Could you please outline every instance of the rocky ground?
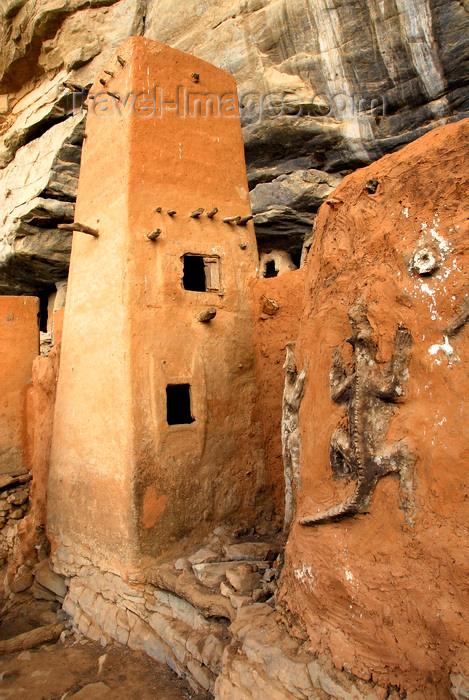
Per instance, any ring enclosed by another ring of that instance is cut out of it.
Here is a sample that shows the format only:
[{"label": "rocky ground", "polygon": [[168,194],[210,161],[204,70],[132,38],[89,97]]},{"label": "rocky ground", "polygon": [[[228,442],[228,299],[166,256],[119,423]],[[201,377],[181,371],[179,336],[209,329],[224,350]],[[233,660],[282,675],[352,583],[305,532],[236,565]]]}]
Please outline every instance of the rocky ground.
[{"label": "rocky ground", "polygon": [[[132,700],[181,700],[195,697],[194,692],[166,666],[152,660],[143,652],[136,652],[116,643],[104,647],[67,630],[57,642],[44,644],[36,648],[3,655],[0,662],[0,698],[19,700],[58,700],[64,698],[75,698],[82,700],[105,698]],[[0,626],[0,641],[28,631],[40,625],[49,624],[57,620],[57,614],[50,603],[34,603],[25,598],[21,605],[3,616]],[[199,694],[197,698],[204,700],[204,696]]]},{"label": "rocky ground", "polygon": [[18,523],[25,515],[27,511],[31,476],[26,470],[20,470],[27,473],[17,474],[13,476],[6,474],[0,474],[0,567],[4,564],[7,559],[16,531],[16,527]]}]

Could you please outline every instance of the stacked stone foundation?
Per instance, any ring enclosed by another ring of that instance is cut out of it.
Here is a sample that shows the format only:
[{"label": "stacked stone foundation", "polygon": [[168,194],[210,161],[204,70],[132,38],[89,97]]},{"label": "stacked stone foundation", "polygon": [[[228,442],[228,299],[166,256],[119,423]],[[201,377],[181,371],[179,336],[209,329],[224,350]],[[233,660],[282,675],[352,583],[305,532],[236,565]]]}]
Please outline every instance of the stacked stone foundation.
[{"label": "stacked stone foundation", "polygon": [[[292,637],[286,630],[285,619],[280,607],[276,606],[276,582],[265,582],[278,568],[278,558],[270,562],[244,559],[190,563],[213,555],[213,536],[197,552],[177,558],[146,571],[141,580],[125,581],[118,572],[109,570],[103,562],[92,562],[92,554],[76,547],[60,546],[53,555],[53,570],[62,576],[69,587],[62,606],[76,631],[105,646],[114,640],[167,665],[182,678],[186,678],[196,693],[208,693],[222,700],[250,699],[255,700],[325,700],[332,698],[379,700],[398,700],[399,695],[335,669],[330,661],[315,658],[303,640]],[[278,547],[276,542],[235,542],[223,547],[229,552],[236,552],[238,557],[257,548],[272,552]],[[257,588],[241,593],[230,584],[229,578],[242,588],[247,566],[251,568]],[[261,579],[273,593],[266,602],[256,602],[262,588]],[[224,567],[229,577],[221,573]]]}]

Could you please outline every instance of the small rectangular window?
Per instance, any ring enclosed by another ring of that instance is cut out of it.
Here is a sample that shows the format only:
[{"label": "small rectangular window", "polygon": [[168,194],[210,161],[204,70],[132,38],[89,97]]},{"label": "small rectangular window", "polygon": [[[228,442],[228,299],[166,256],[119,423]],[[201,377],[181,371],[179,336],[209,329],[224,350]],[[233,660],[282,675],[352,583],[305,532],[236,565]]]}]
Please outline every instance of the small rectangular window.
[{"label": "small rectangular window", "polygon": [[183,286],[185,290],[204,292],[206,291],[206,282],[204,260],[202,256],[192,255],[184,255],[183,276]]},{"label": "small rectangular window", "polygon": [[221,290],[220,267],[220,261],[218,256],[208,256],[189,254],[183,256],[183,288],[190,291],[205,292],[218,292]]},{"label": "small rectangular window", "polygon": [[267,263],[265,267],[265,272],[264,277],[267,278],[273,278],[277,276],[278,276],[278,270],[276,269],[275,262],[276,261],[272,260],[268,262]]},{"label": "small rectangular window", "polygon": [[166,387],[167,401],[167,424],[172,425],[191,424],[195,420],[192,415],[191,408],[191,392],[189,384],[179,384],[175,385],[169,385]]}]

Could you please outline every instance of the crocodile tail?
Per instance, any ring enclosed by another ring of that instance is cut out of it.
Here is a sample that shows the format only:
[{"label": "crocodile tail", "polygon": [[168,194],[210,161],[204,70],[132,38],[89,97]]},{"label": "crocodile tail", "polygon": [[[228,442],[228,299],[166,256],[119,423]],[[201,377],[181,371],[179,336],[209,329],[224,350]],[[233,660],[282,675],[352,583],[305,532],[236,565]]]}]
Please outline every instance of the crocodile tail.
[{"label": "crocodile tail", "polygon": [[357,497],[357,492],[341,503],[315,515],[310,516],[306,516],[300,519],[300,524],[306,526],[312,526],[337,521],[342,519],[366,511],[361,506],[360,500]]}]

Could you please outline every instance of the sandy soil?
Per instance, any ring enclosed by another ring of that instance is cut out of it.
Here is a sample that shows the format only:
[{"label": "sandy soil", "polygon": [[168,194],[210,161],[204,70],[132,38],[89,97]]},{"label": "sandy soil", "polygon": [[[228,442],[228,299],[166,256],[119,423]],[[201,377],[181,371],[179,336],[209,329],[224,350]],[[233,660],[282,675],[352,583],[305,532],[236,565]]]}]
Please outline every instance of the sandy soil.
[{"label": "sandy soil", "polygon": [[[185,700],[196,697],[200,700],[207,700],[210,696],[196,695],[185,682],[178,678],[169,668],[153,661],[143,653],[132,651],[118,644],[109,645],[105,648],[85,638],[71,634],[66,640],[26,651],[0,656],[0,700],[58,700],[75,698],[79,700],[94,700],[100,698],[111,700]],[[39,605],[27,604],[3,616],[0,628],[0,638],[5,639],[27,631],[40,624],[48,624],[56,620],[56,614],[48,604]]]}]

